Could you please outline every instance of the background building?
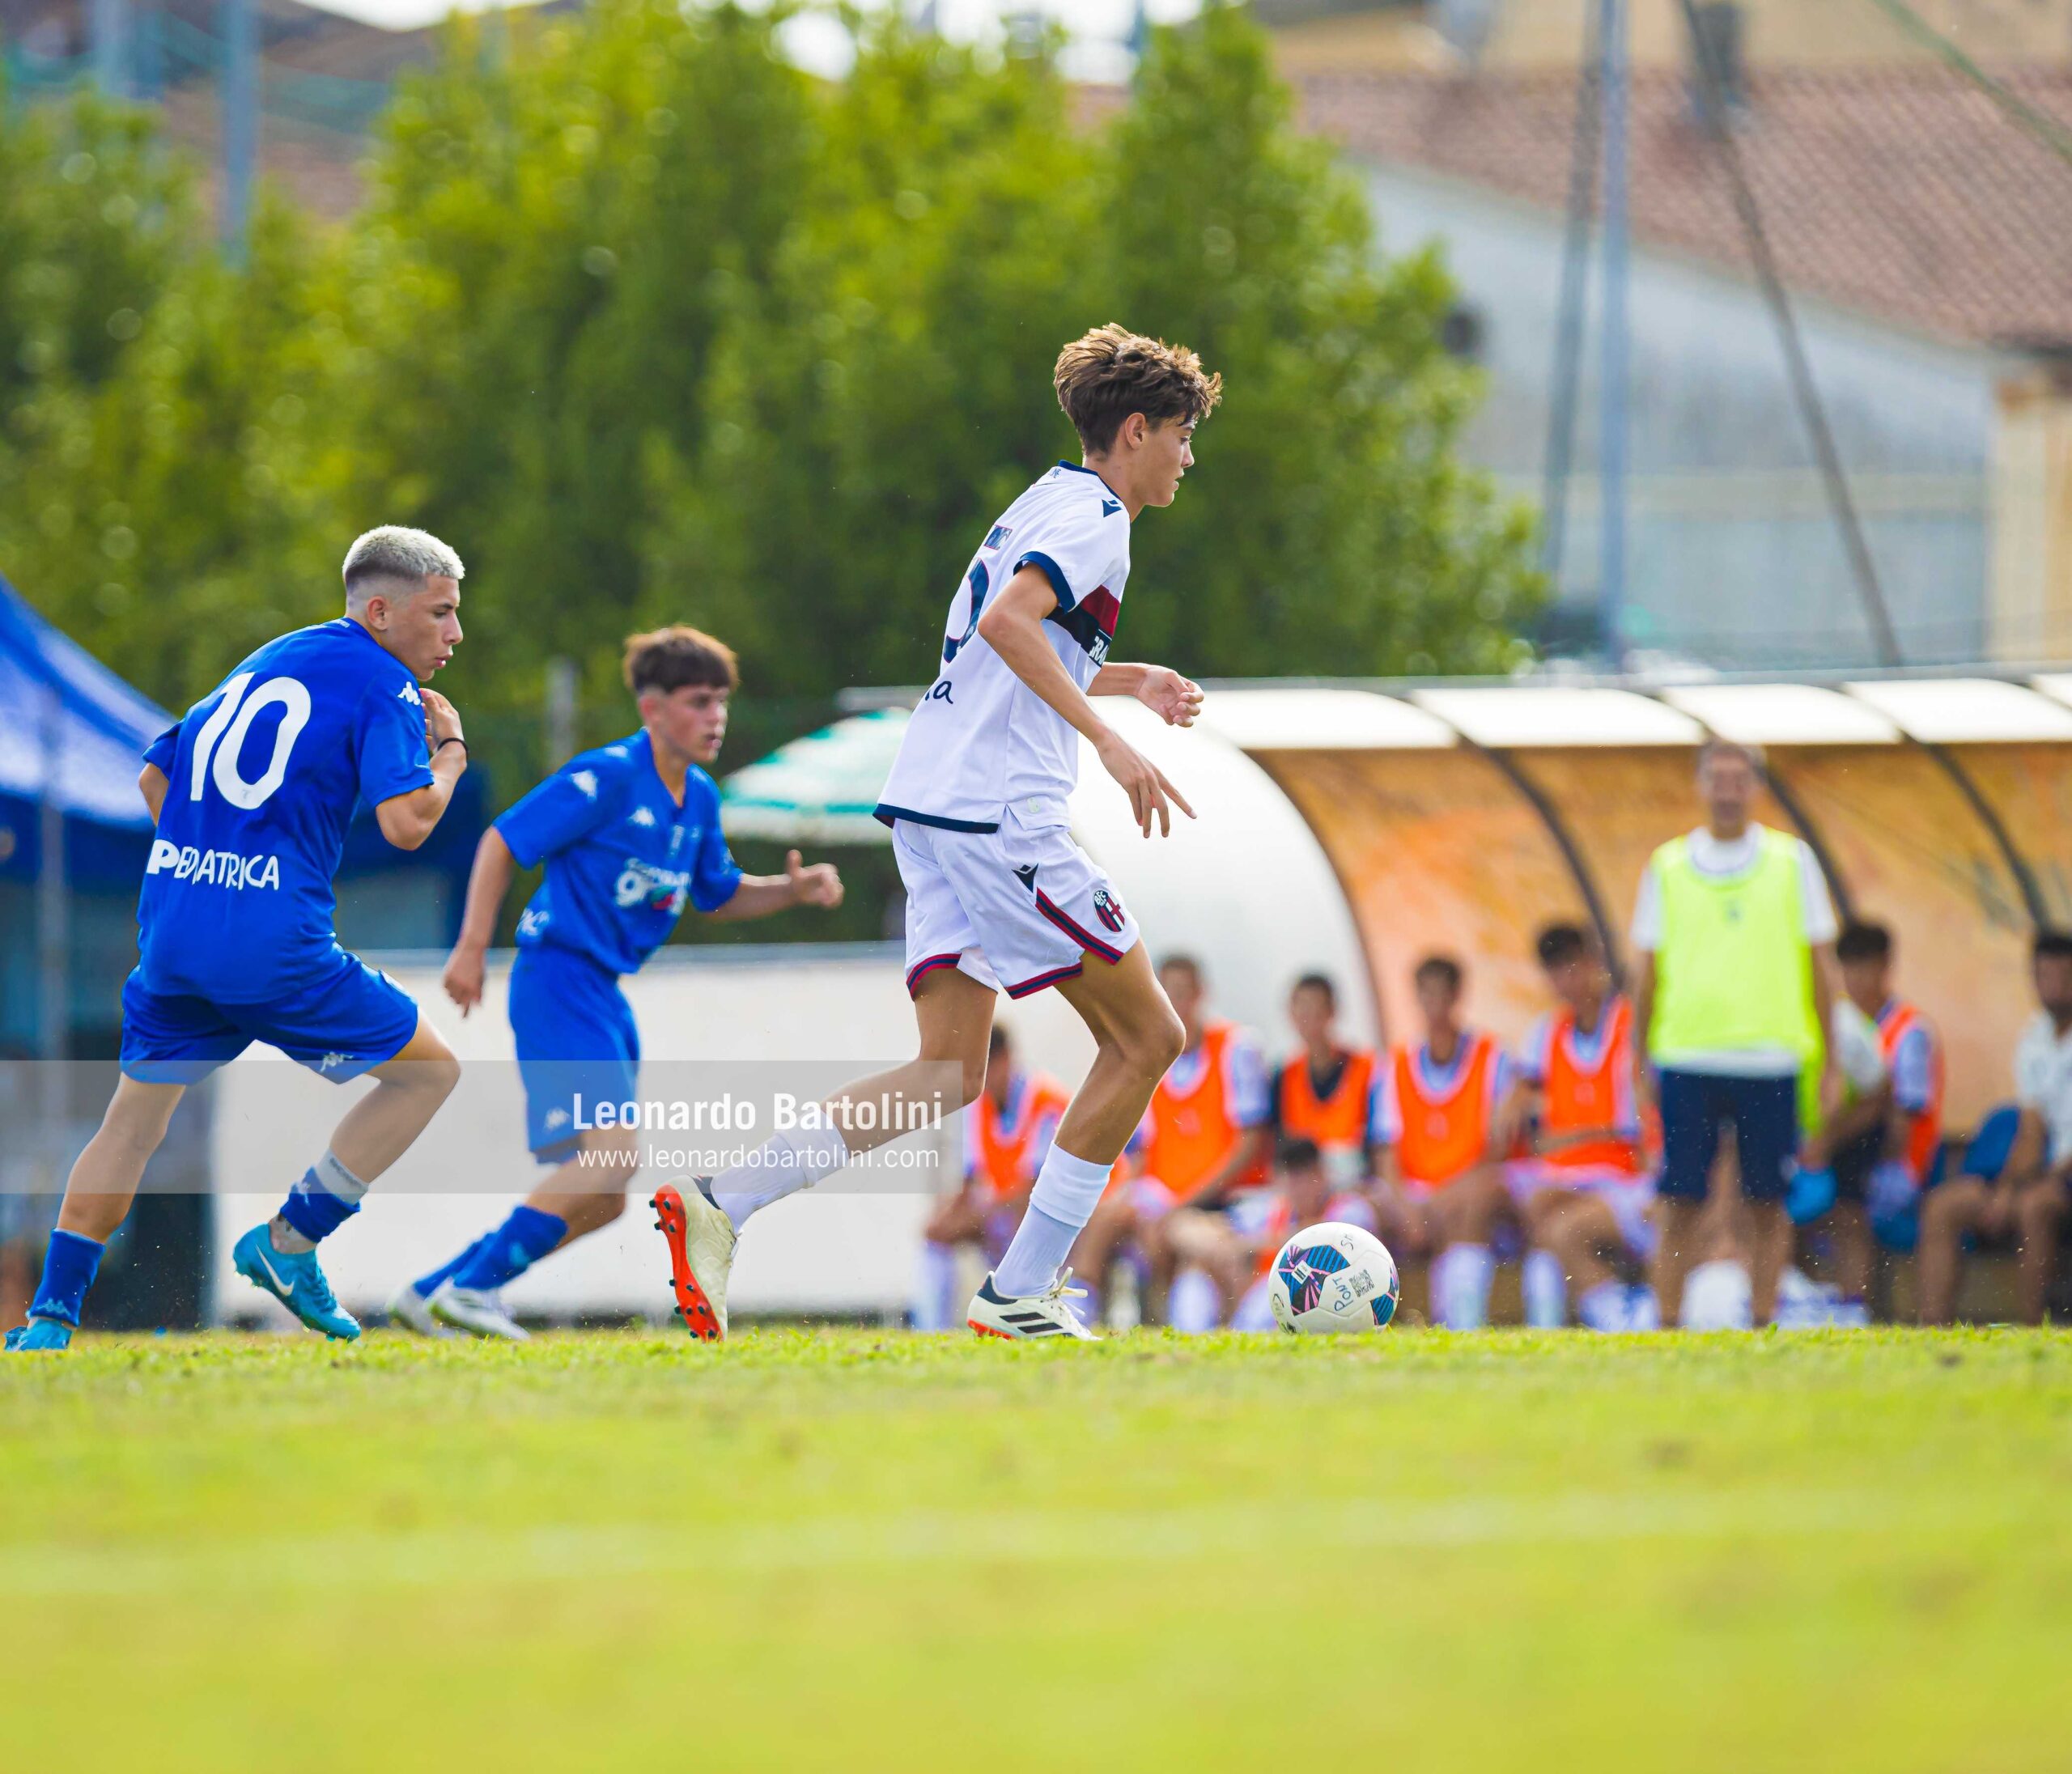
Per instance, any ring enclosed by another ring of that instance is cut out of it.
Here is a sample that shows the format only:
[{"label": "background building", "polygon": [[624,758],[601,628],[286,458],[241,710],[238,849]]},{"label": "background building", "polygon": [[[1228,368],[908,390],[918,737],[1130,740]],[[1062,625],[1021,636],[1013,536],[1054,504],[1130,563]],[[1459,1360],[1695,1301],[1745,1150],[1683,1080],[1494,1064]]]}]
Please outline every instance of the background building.
[{"label": "background building", "polygon": [[[1785,285],[1906,660],[2061,657],[2072,647],[2072,163],[2011,125],[1964,77],[1944,66],[1781,68],[1754,63],[1743,71],[1731,131]],[[1667,66],[1639,72],[1632,88],[1628,642],[1734,668],[1866,661],[1876,654],[1718,151],[1685,74]],[[1362,168],[1388,251],[1436,244],[1462,288],[1454,342],[1488,373],[1469,448],[1526,497],[1542,491],[1559,376],[1562,257],[1578,83],[1574,53],[1567,67],[1304,74],[1298,82],[1308,121]],[[1598,318],[1604,285],[1592,277],[1553,643],[1588,647],[1597,641]],[[2023,99],[2072,125],[2072,67],[2010,71]]]}]

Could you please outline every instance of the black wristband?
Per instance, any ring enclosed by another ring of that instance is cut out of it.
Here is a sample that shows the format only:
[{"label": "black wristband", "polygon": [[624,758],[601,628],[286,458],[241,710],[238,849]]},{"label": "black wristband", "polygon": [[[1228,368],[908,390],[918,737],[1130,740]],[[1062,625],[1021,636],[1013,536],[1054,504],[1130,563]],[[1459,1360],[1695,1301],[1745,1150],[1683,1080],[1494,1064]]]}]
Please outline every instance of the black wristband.
[{"label": "black wristband", "polygon": [[446,745],[456,744],[462,745],[465,753],[468,749],[465,739],[459,736],[450,736],[439,741],[433,748],[431,756],[435,760],[438,753]]}]

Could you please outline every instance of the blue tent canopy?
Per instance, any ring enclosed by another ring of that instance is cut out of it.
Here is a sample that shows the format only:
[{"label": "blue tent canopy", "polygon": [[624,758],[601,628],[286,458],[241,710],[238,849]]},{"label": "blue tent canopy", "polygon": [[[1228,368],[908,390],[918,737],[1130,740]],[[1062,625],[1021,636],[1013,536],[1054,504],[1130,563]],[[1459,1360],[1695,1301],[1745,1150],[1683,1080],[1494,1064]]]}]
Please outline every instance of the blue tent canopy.
[{"label": "blue tent canopy", "polygon": [[[75,886],[134,881],[139,872],[151,825],[136,787],[141,752],[172,718],[44,620],[0,577],[0,876],[33,877],[39,866],[38,814],[53,752],[55,798],[66,817],[67,878]],[[52,692],[56,694],[56,732],[51,732]]]},{"label": "blue tent canopy", "polygon": [[67,815],[144,831],[151,825],[136,787],[141,752],[173,719],[44,620],[0,577],[0,793],[36,802],[41,800],[49,737],[47,732],[48,693],[55,688],[59,698],[57,797]]}]

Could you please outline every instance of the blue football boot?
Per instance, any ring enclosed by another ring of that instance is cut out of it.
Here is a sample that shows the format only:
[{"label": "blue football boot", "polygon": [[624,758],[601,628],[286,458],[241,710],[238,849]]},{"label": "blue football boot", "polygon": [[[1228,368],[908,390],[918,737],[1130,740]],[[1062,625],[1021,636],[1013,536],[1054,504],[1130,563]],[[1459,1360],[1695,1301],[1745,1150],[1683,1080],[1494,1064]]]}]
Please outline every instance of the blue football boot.
[{"label": "blue football boot", "polygon": [[349,1341],[359,1339],[362,1328],[355,1318],[338,1305],[313,1251],[294,1254],[282,1254],[274,1247],[269,1224],[262,1223],[241,1236],[233,1250],[234,1265],[239,1273],[257,1287],[278,1298],[301,1322],[332,1339]]},{"label": "blue football boot", "polygon": [[59,1320],[32,1317],[23,1326],[8,1330],[5,1337],[5,1349],[10,1352],[57,1352],[68,1349],[74,1328]]}]

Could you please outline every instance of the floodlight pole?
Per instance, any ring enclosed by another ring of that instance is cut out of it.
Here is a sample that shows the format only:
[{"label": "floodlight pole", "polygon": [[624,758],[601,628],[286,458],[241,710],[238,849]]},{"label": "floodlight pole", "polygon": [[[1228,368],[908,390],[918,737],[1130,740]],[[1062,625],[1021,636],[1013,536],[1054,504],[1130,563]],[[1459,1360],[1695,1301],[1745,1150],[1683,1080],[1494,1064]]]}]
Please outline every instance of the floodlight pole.
[{"label": "floodlight pole", "polygon": [[578,751],[579,681],[575,662],[569,657],[557,655],[546,661],[543,711],[543,733],[546,767],[550,773],[568,762]]},{"label": "floodlight pole", "polygon": [[223,182],[221,229],[223,243],[231,258],[241,264],[245,250],[257,152],[259,87],[258,22],[256,0],[219,0],[223,60],[219,78],[220,132]]},{"label": "floodlight pole", "polygon": [[1615,669],[1624,660],[1624,608],[1626,595],[1628,492],[1628,139],[1629,79],[1626,0],[1602,0],[1599,37],[1602,131],[1604,152],[1603,294],[1601,338],[1600,427],[1601,534],[1599,607],[1601,645]]}]

